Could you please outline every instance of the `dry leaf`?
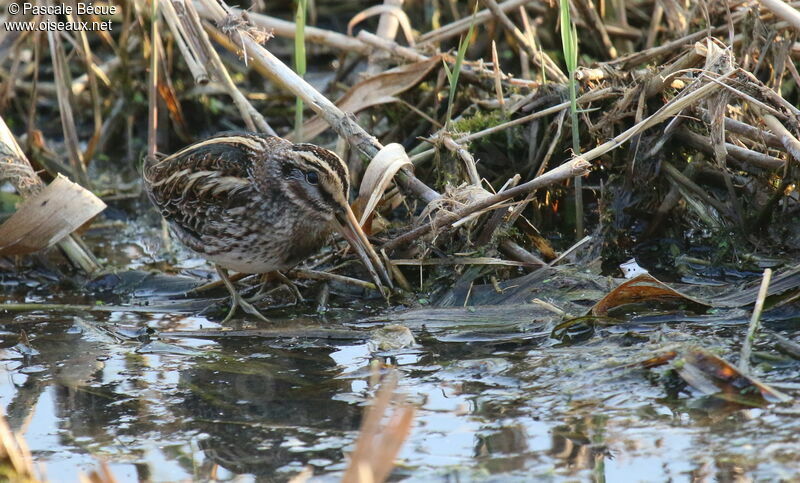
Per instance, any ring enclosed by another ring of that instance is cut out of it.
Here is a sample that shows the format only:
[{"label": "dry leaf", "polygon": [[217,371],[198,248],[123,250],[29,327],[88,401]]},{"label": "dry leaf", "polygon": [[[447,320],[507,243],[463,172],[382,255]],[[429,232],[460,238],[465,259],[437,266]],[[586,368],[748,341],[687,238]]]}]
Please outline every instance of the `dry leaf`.
[{"label": "dry leaf", "polygon": [[686,351],[674,365],[679,375],[691,386],[702,393],[746,406],[761,406],[768,402],[783,402],[792,401],[791,397],[743,373],[723,359],[702,348],[693,348]]},{"label": "dry leaf", "polygon": [[0,255],[23,255],[49,247],[67,236],[76,229],[102,211],[106,207],[105,203],[83,187],[60,175],[53,182],[39,193],[25,200],[21,207],[0,228]]},{"label": "dry leaf", "polygon": [[703,306],[709,305],[683,294],[675,290],[648,274],[643,274],[618,286],[592,307],[591,314],[597,316],[605,316],[613,308],[629,304],[645,302],[673,303],[682,301]]},{"label": "dry leaf", "polygon": [[348,22],[348,35],[352,36],[352,32],[355,25],[372,16],[386,14],[390,14],[396,17],[401,28],[408,43],[411,47],[415,46],[413,35],[413,31],[411,27],[410,21],[406,13],[400,7],[389,5],[375,5],[359,12]]},{"label": "dry leaf", "polygon": [[[436,55],[427,60],[401,66],[371,77],[355,85],[341,98],[336,103],[341,110],[346,112],[355,113],[372,106],[393,102],[397,99],[394,96],[405,91],[419,83],[433,68],[441,64],[441,55]],[[328,123],[317,115],[303,126],[303,139],[311,139],[328,129]]]},{"label": "dry leaf", "polygon": [[396,143],[392,143],[385,146],[378,153],[369,164],[363,176],[356,205],[364,207],[359,222],[363,226],[375,208],[397,172],[404,167],[413,167],[404,147]]}]

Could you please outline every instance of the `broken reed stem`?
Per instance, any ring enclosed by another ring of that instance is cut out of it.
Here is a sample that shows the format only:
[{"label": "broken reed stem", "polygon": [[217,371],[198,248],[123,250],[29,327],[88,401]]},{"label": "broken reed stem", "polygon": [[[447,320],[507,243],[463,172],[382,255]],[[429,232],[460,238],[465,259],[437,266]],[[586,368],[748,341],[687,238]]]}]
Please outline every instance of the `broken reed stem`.
[{"label": "broken reed stem", "polygon": [[[33,170],[29,161],[6,124],[4,119],[0,115],[0,179],[7,179],[12,183],[19,194],[24,198],[34,195],[43,189],[44,183]],[[88,274],[98,271],[101,267],[98,261],[80,240],[79,236],[73,233],[56,244],[73,265]]]},{"label": "broken reed stem", "polygon": [[237,108],[248,130],[260,132],[277,137],[277,134],[262,115],[239,89],[233,81],[227,69],[210,40],[208,35],[204,29],[201,21],[192,1],[174,0],[181,8],[183,15],[179,13],[179,17],[185,22],[186,30],[191,33],[191,38],[195,40],[196,50],[200,51],[209,59],[216,77],[233,101]]},{"label": "broken reed stem", "polygon": [[166,21],[176,43],[183,57],[184,61],[192,74],[195,84],[204,85],[208,83],[210,79],[206,66],[206,59],[201,48],[197,44],[195,38],[189,34],[189,30],[182,24],[182,18],[186,18],[185,14],[181,17],[176,10],[176,5],[180,6],[184,13],[187,7],[181,3],[181,0],[165,0],[161,5],[161,14]]},{"label": "broken reed stem", "polygon": [[767,268],[764,271],[760,287],[748,329],[747,335],[743,343],[739,364],[739,368],[742,373],[747,374],[750,372],[749,362],[752,350],[752,346],[755,340],[760,324],[760,317],[763,310],[765,299],[767,295],[772,273],[771,269]]}]

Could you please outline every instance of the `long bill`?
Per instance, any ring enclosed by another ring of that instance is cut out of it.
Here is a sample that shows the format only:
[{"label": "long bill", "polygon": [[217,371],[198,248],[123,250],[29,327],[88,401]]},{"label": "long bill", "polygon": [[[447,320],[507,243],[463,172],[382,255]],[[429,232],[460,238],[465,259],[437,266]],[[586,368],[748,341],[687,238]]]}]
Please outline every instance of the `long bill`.
[{"label": "long bill", "polygon": [[355,251],[369,272],[379,289],[383,293],[383,282],[391,288],[394,286],[383,264],[364,233],[351,209],[348,205],[346,208],[346,215],[336,217],[336,226]]}]

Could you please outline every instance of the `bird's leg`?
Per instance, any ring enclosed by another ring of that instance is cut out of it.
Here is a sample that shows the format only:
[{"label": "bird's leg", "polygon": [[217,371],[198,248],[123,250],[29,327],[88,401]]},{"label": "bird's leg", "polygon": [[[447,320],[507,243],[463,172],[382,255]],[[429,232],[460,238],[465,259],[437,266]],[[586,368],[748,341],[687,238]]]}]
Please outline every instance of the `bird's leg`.
[{"label": "bird's leg", "polygon": [[269,320],[265,317],[254,307],[248,302],[241,297],[230,280],[228,276],[227,270],[215,264],[215,267],[221,279],[231,295],[231,307],[229,312],[222,323],[225,323],[231,319],[235,312],[237,307],[241,306],[246,313],[253,315],[265,322],[269,322]]},{"label": "bird's leg", "polygon": [[292,282],[292,280],[287,277],[282,273],[278,271],[274,271],[279,281],[289,289],[292,293],[295,299],[295,304],[301,303],[303,301],[303,297],[298,288],[297,285]]},{"label": "bird's leg", "polygon": [[262,284],[258,292],[253,296],[247,299],[247,301],[252,303],[261,299],[267,292],[267,288],[269,280],[271,274],[274,274],[277,279],[291,291],[295,300],[295,304],[302,302],[303,298],[297,286],[287,277],[278,271],[275,271],[263,274],[261,281]]}]

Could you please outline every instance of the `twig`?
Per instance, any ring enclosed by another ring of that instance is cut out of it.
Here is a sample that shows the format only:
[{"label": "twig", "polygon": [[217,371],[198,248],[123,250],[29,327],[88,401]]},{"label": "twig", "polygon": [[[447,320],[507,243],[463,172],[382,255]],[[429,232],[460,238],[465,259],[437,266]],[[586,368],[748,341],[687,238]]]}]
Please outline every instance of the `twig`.
[{"label": "twig", "polygon": [[372,290],[378,290],[374,283],[369,282],[354,278],[323,271],[296,268],[296,269],[292,270],[292,274],[299,278],[314,280],[334,281]]},{"label": "twig", "polygon": [[[778,169],[785,166],[785,161],[759,152],[748,149],[729,143],[724,143],[728,156],[755,166],[766,169]],[[692,132],[685,128],[682,128],[676,133],[679,138],[693,147],[709,154],[714,154],[712,142],[708,137]]]},{"label": "twig", "polygon": [[800,32],[800,13],[794,8],[781,0],[761,0],[759,4],[768,9],[777,16],[790,23],[793,28]]},{"label": "twig", "polygon": [[774,116],[770,114],[763,115],[763,119],[768,128],[776,135],[779,137],[782,145],[795,161],[800,162],[800,141]]},{"label": "twig", "polygon": [[507,15],[498,5],[495,0],[482,0],[487,7],[503,26],[525,50],[531,60],[544,69],[549,79],[551,79],[559,83],[565,83],[568,79],[561,70],[549,56],[545,55],[533,45],[530,43],[528,38],[518,29]]}]

